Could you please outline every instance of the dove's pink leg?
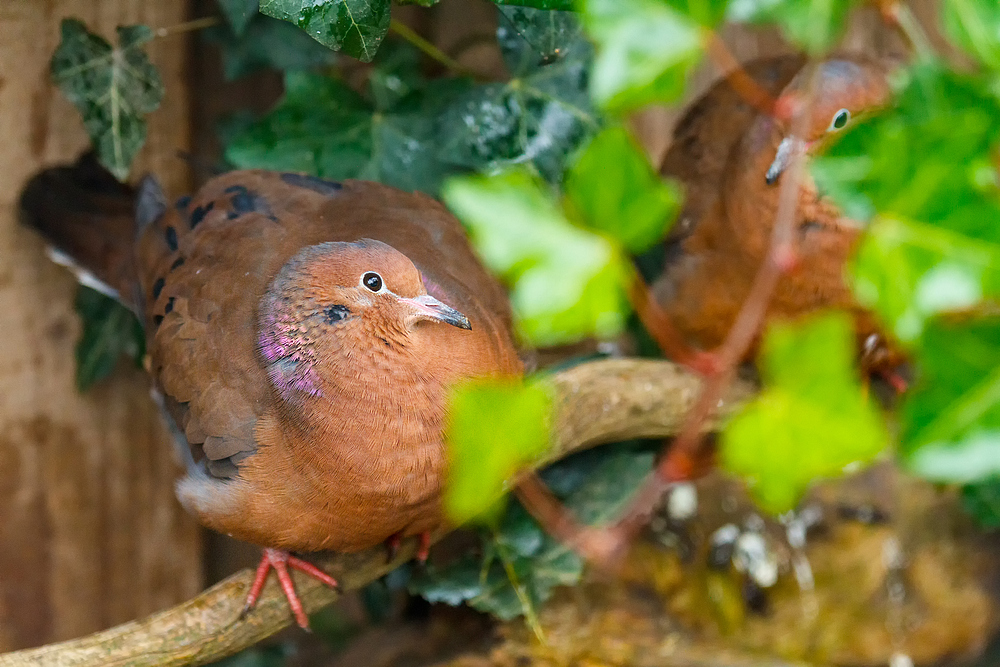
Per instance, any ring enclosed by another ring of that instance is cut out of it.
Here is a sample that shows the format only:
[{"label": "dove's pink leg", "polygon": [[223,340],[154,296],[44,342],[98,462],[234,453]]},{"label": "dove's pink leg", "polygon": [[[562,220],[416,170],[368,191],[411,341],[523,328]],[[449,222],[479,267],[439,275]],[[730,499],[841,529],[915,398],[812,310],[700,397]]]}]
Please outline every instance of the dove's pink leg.
[{"label": "dove's pink leg", "polygon": [[308,562],[293,556],[287,551],[269,548],[264,548],[259,566],[244,607],[243,613],[249,611],[257,602],[261,593],[270,569],[274,569],[284,593],[298,625],[304,629],[309,630],[308,620],[301,603],[296,593],[288,568],[290,566],[336,589],[338,582],[314,565]]}]

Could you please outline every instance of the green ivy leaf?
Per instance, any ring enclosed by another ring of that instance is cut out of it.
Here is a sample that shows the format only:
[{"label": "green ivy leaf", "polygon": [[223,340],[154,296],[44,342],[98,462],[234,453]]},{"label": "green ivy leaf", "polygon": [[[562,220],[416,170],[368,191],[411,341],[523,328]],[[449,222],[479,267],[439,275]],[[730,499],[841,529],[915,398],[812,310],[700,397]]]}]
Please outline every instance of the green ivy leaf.
[{"label": "green ivy leaf", "polygon": [[571,204],[586,222],[588,227],[606,234],[617,240],[632,254],[641,253],[665,236],[679,209],[682,196],[680,188],[671,181],[664,182],[652,168],[645,154],[624,127],[618,126],[606,129],[596,136],[584,150],[568,174],[566,185],[566,192]]},{"label": "green ivy leaf", "polygon": [[857,253],[852,268],[854,287],[860,303],[879,312],[901,341],[918,340],[927,318],[944,311],[974,306],[983,299],[1000,294],[1000,206],[992,155],[1000,138],[1000,107],[983,80],[945,71],[933,64],[913,69],[893,108],[848,131],[827,155],[813,161],[813,172],[820,186],[842,204],[848,214],[862,221],[878,213]]},{"label": "green ivy leaf", "polygon": [[731,0],[727,18],[733,22],[777,23],[788,40],[812,56],[822,56],[834,48],[844,31],[848,14],[853,7],[858,4],[858,0]]},{"label": "green ivy leaf", "polygon": [[818,480],[837,476],[850,467],[871,462],[887,445],[887,434],[879,414],[864,395],[855,373],[853,331],[850,319],[842,313],[831,313],[798,324],[776,323],[768,329],[763,344],[764,391],[727,424],[721,438],[721,459],[724,469],[745,478],[752,493],[764,510],[777,513],[792,509],[809,486]]},{"label": "green ivy leaf", "polygon": [[[454,170],[437,159],[437,140],[435,120],[439,107],[460,92],[452,82],[445,81],[430,86],[415,99],[398,103],[388,112],[377,112],[370,104],[340,81],[309,73],[288,72],[285,96],[274,110],[264,118],[234,134],[226,146],[225,159],[238,168],[261,168],[306,172],[328,179],[360,178],[379,181],[406,190],[419,190],[435,195],[444,176]],[[389,95],[384,85],[379,94],[385,102]]]},{"label": "green ivy leaf", "polygon": [[486,265],[511,286],[511,301],[522,332],[533,345],[542,346],[559,344],[590,336],[608,339],[622,330],[627,309],[624,287],[629,268],[619,249],[606,239],[571,225],[544,188],[521,169],[490,177],[478,176],[456,177],[446,182],[442,194],[447,204],[468,227],[472,241]]},{"label": "green ivy leaf", "polygon": [[963,487],[962,492],[963,505],[981,527],[991,530],[1000,529],[1000,476],[994,476],[980,483]]},{"label": "green ivy leaf", "polygon": [[163,93],[163,85],[158,73],[141,47],[152,38],[152,31],[144,25],[124,26],[117,29],[119,46],[115,48],[99,36],[89,33],[83,23],[75,19],[63,19],[61,26],[61,41],[51,60],[50,69],[53,80],[80,112],[86,129],[96,150],[100,162],[120,180],[126,180],[133,159],[145,141],[146,127],[144,115],[152,112],[159,106]]},{"label": "green ivy leaf", "polygon": [[597,44],[598,52],[591,77],[591,94],[599,105],[616,112],[622,112],[655,102],[673,102],[683,94],[690,71],[700,59],[702,51],[702,38],[698,24],[664,0],[583,0],[581,6],[584,25]]},{"label": "green ivy leaf", "polygon": [[[434,602],[456,605],[464,603],[506,621],[525,614],[531,618],[535,609],[550,597],[554,587],[577,584],[583,571],[583,561],[564,544],[547,534],[517,502],[510,504],[496,529],[483,534],[483,558],[467,556],[444,568],[431,566],[411,580],[410,591]],[[555,464],[542,473],[544,479],[570,512],[590,526],[608,522],[619,516],[652,466],[655,453],[641,448],[608,445],[570,457]]]},{"label": "green ivy leaf", "polygon": [[499,7],[500,19],[496,35],[508,71],[515,77],[527,74],[542,66],[553,63],[560,59],[567,48],[579,48],[582,37],[582,27],[576,14],[572,12],[543,10],[521,7]]},{"label": "green ivy leaf", "polygon": [[204,36],[206,40],[218,44],[221,49],[224,75],[227,80],[234,80],[263,69],[292,70],[306,70],[333,65],[337,59],[337,54],[311,38],[292,24],[258,14],[251,18],[241,33],[236,33],[225,26],[217,26],[205,31]]},{"label": "green ivy leaf", "polygon": [[[552,398],[546,387],[538,383],[515,380],[480,379],[459,384],[450,393],[446,439],[449,462],[443,502],[446,514],[453,524],[462,524],[480,516],[496,505],[506,491],[506,482],[518,470],[545,452],[549,444],[549,416]],[[481,428],[488,422],[490,429]]]},{"label": "green ivy leaf", "polygon": [[712,30],[725,16],[731,0],[664,0],[670,5],[699,25]]},{"label": "green ivy leaf", "polygon": [[917,383],[907,394],[901,410],[901,446],[909,467],[922,477],[936,481],[964,483],[976,483],[1000,474],[1000,317],[987,317],[976,320],[957,322],[935,322],[929,326],[921,340]]},{"label": "green ivy leaf", "polygon": [[[591,106],[587,93],[587,80],[592,54],[592,47],[572,25],[576,21],[573,15],[523,9],[508,14],[498,30],[498,38],[514,78],[505,83],[493,83],[475,86],[446,109],[439,120],[439,132],[442,142],[439,156],[443,161],[483,171],[491,171],[515,164],[528,164],[549,181],[558,181],[564,174],[566,157],[599,126],[600,121]],[[532,42],[526,40],[522,34],[530,35]]]},{"label": "green ivy leaf", "polygon": [[[371,99],[377,111],[389,111],[409,96],[420,93],[427,84],[421,73],[421,54],[409,44],[398,41],[389,41],[382,46],[377,59],[369,74],[368,83]],[[448,80],[437,80],[436,85],[443,85]]]},{"label": "green ivy leaf", "polygon": [[941,4],[942,22],[945,29],[950,38],[985,65],[995,70],[1000,70],[1000,4],[992,0],[949,0]]},{"label": "green ivy leaf", "polygon": [[121,356],[127,356],[140,366],[145,350],[145,336],[142,326],[132,312],[113,299],[87,287],[79,286],[75,302],[75,306],[84,327],[76,348],[76,380],[79,391],[84,391],[95,383],[111,374]]},{"label": "green ivy leaf", "polygon": [[388,31],[390,22],[390,0],[260,0],[260,12],[290,22],[301,28],[314,39],[327,47],[343,52],[364,62],[371,62],[379,46]]},{"label": "green ivy leaf", "polygon": [[258,15],[259,11],[259,0],[217,0],[218,5],[231,29],[234,34],[241,37],[252,19]]}]

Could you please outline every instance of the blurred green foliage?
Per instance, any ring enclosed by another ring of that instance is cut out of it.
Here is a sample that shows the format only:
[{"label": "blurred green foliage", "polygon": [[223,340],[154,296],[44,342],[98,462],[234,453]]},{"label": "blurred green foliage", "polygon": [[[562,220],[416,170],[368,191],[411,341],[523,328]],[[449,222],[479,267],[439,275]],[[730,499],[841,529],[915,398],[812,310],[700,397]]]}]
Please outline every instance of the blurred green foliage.
[{"label": "blurred green foliage", "polygon": [[76,365],[76,382],[79,390],[83,391],[112,373],[120,357],[124,356],[132,360],[139,367],[145,352],[145,336],[142,325],[131,311],[114,299],[90,288],[80,285],[76,296],[75,307],[84,326],[75,351]]},{"label": "blurred green foliage", "polygon": [[1000,476],[1000,316],[993,315],[964,321],[935,321],[924,333],[919,350],[921,364],[917,383],[907,395],[900,412],[902,452],[913,470],[925,478],[943,482],[978,483],[988,478]]},{"label": "blurred green foliage", "polygon": [[284,71],[301,71],[333,65],[338,59],[335,53],[317,42],[291,24],[256,13],[242,24],[238,18],[230,24],[215,26],[205,31],[205,40],[218,44],[221,50],[224,76],[228,80],[235,80],[261,70],[272,69]]},{"label": "blurred green foliage", "polygon": [[672,102],[678,100],[685,90],[688,76],[701,57],[701,35],[697,23],[682,11],[661,0],[585,0],[580,4],[584,24],[598,46],[598,55],[592,74],[591,94],[599,104],[613,111],[622,112],[655,102]]},{"label": "blurred green foliage", "polygon": [[235,35],[241,36],[245,33],[247,28],[259,15],[259,0],[217,0],[217,5],[225,18],[227,23]]},{"label": "blurred green foliage", "polygon": [[624,127],[614,126],[606,129],[591,140],[569,171],[565,186],[569,205],[584,221],[586,227],[617,239],[628,253],[641,254],[663,238],[675,219],[683,196],[679,186],[672,181],[665,181],[652,168],[646,155]]},{"label": "blurred green foliage", "polygon": [[872,221],[851,267],[855,290],[860,302],[876,311],[910,350],[917,376],[900,409],[900,451],[911,470],[928,479],[975,485],[974,497],[987,497],[1000,467],[1000,318],[988,314],[1000,295],[1000,190],[996,168],[1000,146],[1000,103],[992,77],[957,73],[932,59],[909,68],[899,79],[895,104],[867,122],[855,125],[814,167],[819,184],[839,200],[852,215]]},{"label": "blurred green foliage", "polygon": [[627,305],[623,289],[628,272],[627,260],[614,244],[608,240],[572,225],[545,187],[521,170],[493,176],[471,176],[450,180],[443,193],[444,200],[467,226],[472,240],[486,265],[510,286],[512,302],[521,330],[528,342],[537,345],[552,345],[577,340],[591,335],[604,338],[612,337],[622,331]]},{"label": "blurred green foliage", "polygon": [[994,70],[1000,70],[1000,8],[1000,4],[992,0],[949,0],[940,4],[944,28],[952,40],[980,62]]},{"label": "blurred green foliage", "polygon": [[[584,565],[576,553],[549,535],[531,518],[520,504],[512,502],[495,527],[482,530],[481,554],[464,556],[444,567],[430,565],[410,581],[410,590],[431,601],[455,605],[467,603],[479,610],[507,619],[527,614],[530,623],[535,608],[549,597],[554,587],[578,583]],[[612,520],[625,508],[640,482],[652,467],[654,452],[638,443],[627,443],[584,452],[550,466],[542,475],[547,485],[577,519],[587,524],[598,525]]]},{"label": "blurred green foliage", "polygon": [[962,491],[963,503],[966,509],[982,527],[992,530],[1000,529],[1000,476],[993,476],[975,484],[966,485]]},{"label": "blurred green foliage", "polygon": [[861,4],[860,0],[732,0],[727,16],[730,21],[777,24],[790,42],[811,56],[820,57],[834,49],[843,33],[850,10]]},{"label": "blurred green foliage", "polygon": [[916,66],[907,73],[894,106],[863,123],[854,124],[813,168],[820,186],[836,197],[855,220],[874,220],[855,258],[853,272],[858,300],[880,313],[897,337],[906,342],[916,342],[927,319],[945,311],[975,306],[984,298],[995,298],[1000,292],[1000,193],[996,181],[995,154],[1000,138],[1000,104],[984,79],[950,72],[937,64]]},{"label": "blurred green foliage", "polygon": [[520,469],[535,460],[546,451],[549,444],[549,415],[551,411],[551,394],[544,385],[519,379],[478,379],[454,386],[449,403],[449,421],[446,431],[449,458],[444,507],[449,520],[456,524],[468,522],[495,508],[507,489],[507,480]]},{"label": "blurred green foliage", "polygon": [[721,440],[720,459],[724,468],[745,478],[753,495],[763,509],[776,514],[793,509],[801,496],[813,482],[838,476],[849,470],[857,470],[880,454],[888,444],[887,431],[877,410],[863,392],[855,367],[855,338],[851,319],[843,313],[830,313],[797,324],[772,323],[764,338],[761,362],[764,390],[726,426]]}]

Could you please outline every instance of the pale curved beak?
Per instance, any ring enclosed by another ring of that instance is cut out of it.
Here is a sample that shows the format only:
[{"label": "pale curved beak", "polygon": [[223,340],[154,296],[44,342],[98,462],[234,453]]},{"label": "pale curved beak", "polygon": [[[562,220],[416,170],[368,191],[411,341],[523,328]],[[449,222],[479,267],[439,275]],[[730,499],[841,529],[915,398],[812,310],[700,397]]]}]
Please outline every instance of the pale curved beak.
[{"label": "pale curved beak", "polygon": [[471,323],[465,315],[430,295],[426,294],[410,298],[399,297],[398,301],[412,309],[415,319],[429,320],[442,322],[462,329],[471,330]]},{"label": "pale curved beak", "polygon": [[777,150],[775,158],[766,172],[765,180],[768,185],[773,185],[781,174],[786,170],[791,163],[793,158],[797,152],[806,152],[811,148],[814,142],[808,142],[790,135],[782,140]]}]

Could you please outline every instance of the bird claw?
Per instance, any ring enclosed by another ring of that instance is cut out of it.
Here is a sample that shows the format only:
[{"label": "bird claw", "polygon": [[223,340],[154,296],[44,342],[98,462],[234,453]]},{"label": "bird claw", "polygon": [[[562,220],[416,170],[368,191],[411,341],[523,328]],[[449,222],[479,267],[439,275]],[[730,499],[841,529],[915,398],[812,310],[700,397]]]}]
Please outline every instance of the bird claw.
[{"label": "bird claw", "polygon": [[419,534],[419,542],[418,549],[416,553],[416,559],[421,566],[426,565],[428,559],[431,542],[431,533],[428,531],[424,531]]},{"label": "bird claw", "polygon": [[[415,557],[420,565],[425,565],[429,556],[429,552],[431,541],[431,535],[429,531],[424,531],[419,534],[419,543]],[[402,540],[402,531],[391,536],[385,540],[385,544],[387,551],[387,563],[392,562],[397,556]]]},{"label": "bird claw", "polygon": [[295,590],[288,568],[292,567],[310,576],[335,589],[339,588],[337,581],[316,566],[283,550],[268,548],[264,548],[260,563],[240,617],[241,619],[256,605],[264,586],[268,573],[273,568],[297,623],[303,630],[310,631],[308,620],[301,602]]},{"label": "bird claw", "polygon": [[392,535],[384,541],[386,549],[387,555],[386,563],[391,563],[396,557],[398,553],[402,539],[402,533],[400,532]]}]

